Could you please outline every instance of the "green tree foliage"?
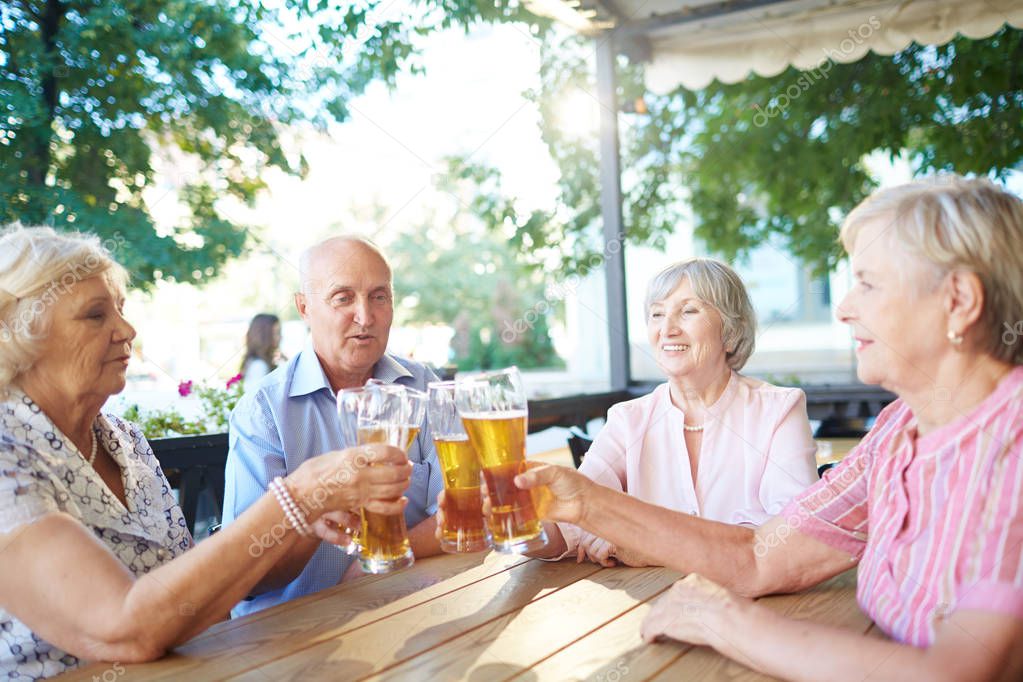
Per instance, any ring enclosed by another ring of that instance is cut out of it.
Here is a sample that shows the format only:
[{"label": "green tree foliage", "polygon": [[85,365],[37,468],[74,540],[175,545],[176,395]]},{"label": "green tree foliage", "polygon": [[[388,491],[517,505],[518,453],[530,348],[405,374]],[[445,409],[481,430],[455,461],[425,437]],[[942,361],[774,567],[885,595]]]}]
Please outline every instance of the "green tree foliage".
[{"label": "green tree foliage", "polygon": [[393,267],[396,293],[399,299],[398,313],[401,323],[439,323],[451,326],[456,332],[451,344],[452,362],[463,370],[486,369],[516,365],[523,368],[562,366],[562,362],[554,350],[549,333],[549,319],[560,311],[560,304],[545,297],[545,278],[542,272],[521,262],[523,258],[507,246],[507,241],[461,213],[452,220],[435,220],[420,229],[402,234],[386,248]]},{"label": "green tree foliage", "polygon": [[[877,186],[863,161],[876,153],[907,159],[917,175],[946,170],[1003,178],[1023,164],[1023,31],[1006,27],[986,40],[959,37],[938,48],[914,45],[890,57],[871,54],[851,64],[825,63],[815,71],[788,70],[773,78],[752,76],[734,85],[713,84],[701,91],[678,90],[666,97],[644,93],[641,67],[619,61],[619,98],[627,107],[641,97],[649,113],[624,113],[619,116],[623,173],[624,221],[628,242],[657,246],[683,219],[694,218],[697,235],[710,250],[730,259],[743,256],[771,238],[817,271],[828,269],[842,256],[836,233],[842,217]],[[465,163],[460,170],[461,177],[481,180],[474,204],[483,220],[494,227],[516,225],[515,245],[537,254],[558,253],[564,273],[580,270],[601,250],[597,139],[580,133],[558,116],[560,103],[575,92],[595,93],[592,44],[577,37],[561,38],[551,32],[544,42],[540,89],[532,94],[541,112],[543,137],[561,171],[559,204],[544,220],[534,212],[516,211],[514,199],[500,195],[487,168]]]},{"label": "green tree foliage", "polygon": [[[402,13],[388,10],[388,3],[292,0],[270,3],[248,0],[17,0],[0,4],[0,224],[15,220],[93,231],[105,237],[121,236],[129,246],[116,254],[142,284],[161,278],[194,281],[213,275],[227,259],[243,250],[247,230],[226,217],[221,203],[226,199],[249,203],[264,186],[264,173],[271,166],[296,175],[305,172],[304,158],[286,152],[281,134],[290,124],[307,123],[321,128],[348,117],[347,102],[376,78],[392,85],[401,69],[417,70],[415,39],[431,31],[483,21],[519,20],[527,14],[512,0],[425,0]],[[145,197],[156,203],[170,189],[177,189],[181,218],[169,233],[158,232]],[[167,178],[174,187],[158,187],[153,153],[157,148],[170,156],[179,176]]]}]

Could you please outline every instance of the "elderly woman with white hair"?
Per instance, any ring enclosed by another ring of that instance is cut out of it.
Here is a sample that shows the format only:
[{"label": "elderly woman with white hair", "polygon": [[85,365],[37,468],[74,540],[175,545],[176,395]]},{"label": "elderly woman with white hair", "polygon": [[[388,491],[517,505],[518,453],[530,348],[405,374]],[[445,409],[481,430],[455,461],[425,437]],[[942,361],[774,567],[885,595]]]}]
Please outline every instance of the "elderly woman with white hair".
[{"label": "elderly woman with white hair", "polygon": [[[815,463],[815,447],[807,416],[805,396],[800,389],[779,387],[738,374],[754,350],[756,322],[749,296],[739,276],[728,265],[712,259],[696,258],[671,264],[654,277],[649,284],[645,304],[649,344],[654,358],[669,380],[645,396],[612,406],[606,423],[582,461],[580,472],[598,484],[681,513],[727,523],[757,526],[779,512],[793,497],[818,480]],[[549,545],[535,554],[546,559],[573,554],[605,565],[645,563],[635,550],[627,552],[571,524],[547,525]]]},{"label": "elderly woman with white hair", "polygon": [[[1023,200],[985,180],[948,176],[878,191],[848,215],[840,235],[850,255],[855,285],[838,307],[839,318],[852,327],[861,380],[893,390],[899,398],[881,412],[868,436],[835,468],[758,530],[714,523],[642,502],[597,485],[570,469],[548,466],[525,472],[515,482],[524,489],[547,484],[555,495],[548,517],[580,526],[689,575],[660,600],[643,623],[643,636],[649,641],[667,637],[710,646],[771,676],[801,680],[1018,680],[1023,678],[1023,366],[1023,339],[1016,331],[1023,311]],[[790,619],[750,600],[754,596],[807,589],[858,564],[858,604],[891,640]]]},{"label": "elderly woman with white hair", "polygon": [[25,681],[56,675],[86,660],[129,662],[150,660],[221,619],[307,534],[340,544],[348,540],[337,527],[342,515],[363,505],[387,513],[400,512],[411,469],[402,451],[382,445],[334,452],[309,460],[285,478],[276,480],[269,491],[226,529],[195,547],[156,458],[138,427],[100,411],[107,398],[123,389],[135,331],[123,314],[127,274],[94,237],[16,226],[0,234],[0,605],[0,677]]}]

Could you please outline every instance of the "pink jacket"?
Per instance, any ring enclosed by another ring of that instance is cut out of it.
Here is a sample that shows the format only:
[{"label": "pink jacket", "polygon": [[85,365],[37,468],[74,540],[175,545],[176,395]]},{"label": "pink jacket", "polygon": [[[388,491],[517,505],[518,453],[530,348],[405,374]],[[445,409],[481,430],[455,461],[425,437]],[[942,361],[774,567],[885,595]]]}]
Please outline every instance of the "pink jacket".
[{"label": "pink jacket", "polygon": [[[584,458],[580,471],[596,482],[658,505],[726,523],[759,525],[782,510],[793,497],[817,481],[815,446],[808,421],[804,394],[800,389],[779,387],[733,373],[721,397],[708,408],[695,485],[692,478],[683,432],[684,413],[672,404],[667,382],[646,396],[615,405],[609,410],[607,422]],[[559,524],[571,554],[578,545],[581,529],[567,524]]]}]

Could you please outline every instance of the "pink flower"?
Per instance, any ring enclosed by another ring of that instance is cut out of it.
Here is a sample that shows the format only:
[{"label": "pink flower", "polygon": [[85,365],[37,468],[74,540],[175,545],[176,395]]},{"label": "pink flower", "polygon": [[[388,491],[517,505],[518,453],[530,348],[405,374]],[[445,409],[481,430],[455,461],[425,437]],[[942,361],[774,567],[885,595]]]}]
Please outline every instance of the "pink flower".
[{"label": "pink flower", "polygon": [[186,397],[190,395],[192,391],[192,387],[193,383],[191,380],[180,382],[178,388],[179,395],[182,397]]},{"label": "pink flower", "polygon": [[239,373],[229,379],[226,384],[226,388],[229,389],[234,385],[238,383],[242,380],[243,374]]}]

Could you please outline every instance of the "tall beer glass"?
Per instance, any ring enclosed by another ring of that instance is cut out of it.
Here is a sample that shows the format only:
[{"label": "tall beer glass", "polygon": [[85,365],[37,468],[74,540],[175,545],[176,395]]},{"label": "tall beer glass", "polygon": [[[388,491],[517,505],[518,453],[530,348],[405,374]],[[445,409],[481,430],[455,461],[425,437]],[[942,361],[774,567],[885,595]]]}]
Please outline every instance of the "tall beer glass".
[{"label": "tall beer glass", "polygon": [[525,445],[527,426],[527,400],[518,368],[513,368],[467,377],[456,382],[456,403],[470,441],[480,461],[491,502],[491,514],[488,520],[495,550],[506,553],[531,551],[546,545],[547,538],[535,509],[530,492],[516,487],[513,478],[525,470]]},{"label": "tall beer glass", "polygon": [[475,451],[470,443],[455,404],[455,382],[433,382],[428,385],[428,415],[431,431],[444,478],[445,494],[447,502],[441,544],[442,550],[450,553],[483,551],[492,545],[483,517],[480,480],[481,474],[480,464]]},{"label": "tall beer glass", "polygon": [[[401,386],[381,385],[368,385],[362,388],[346,389],[338,393],[337,402],[344,444],[349,447],[374,443],[384,443],[406,450],[415,436],[409,437],[412,417],[409,398]],[[361,513],[361,527],[354,541],[358,544],[359,557],[363,570],[370,573],[383,573],[410,566],[414,561],[403,513],[381,514],[362,508]]]}]

